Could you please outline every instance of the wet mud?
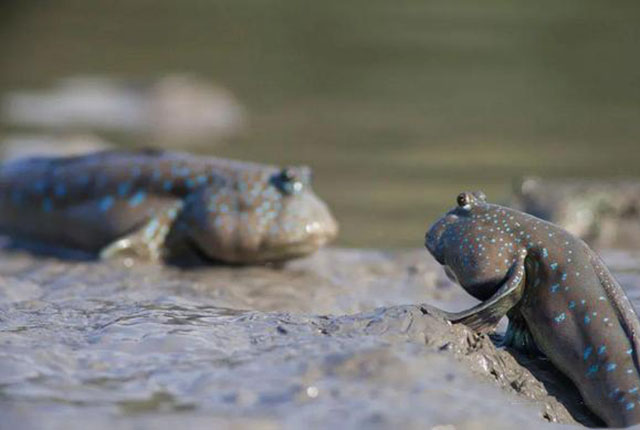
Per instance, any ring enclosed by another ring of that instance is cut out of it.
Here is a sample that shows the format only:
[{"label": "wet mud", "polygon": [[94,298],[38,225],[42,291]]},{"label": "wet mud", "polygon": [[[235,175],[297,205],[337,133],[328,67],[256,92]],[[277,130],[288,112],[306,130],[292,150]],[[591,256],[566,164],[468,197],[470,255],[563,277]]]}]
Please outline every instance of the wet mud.
[{"label": "wet mud", "polygon": [[[494,339],[444,321],[436,307],[457,311],[474,303],[458,286],[448,281],[435,262],[422,250],[393,252],[334,248],[280,267],[204,267],[189,270],[141,263],[72,261],[38,257],[24,252],[0,251],[0,428],[174,428],[178,425],[195,428],[265,428],[392,427],[448,429],[505,428],[559,428],[551,423],[563,423],[575,428],[600,424],[583,406],[575,388],[544,359],[524,356],[496,347]],[[608,263],[637,304],[637,256],[624,251],[604,254]]]}]

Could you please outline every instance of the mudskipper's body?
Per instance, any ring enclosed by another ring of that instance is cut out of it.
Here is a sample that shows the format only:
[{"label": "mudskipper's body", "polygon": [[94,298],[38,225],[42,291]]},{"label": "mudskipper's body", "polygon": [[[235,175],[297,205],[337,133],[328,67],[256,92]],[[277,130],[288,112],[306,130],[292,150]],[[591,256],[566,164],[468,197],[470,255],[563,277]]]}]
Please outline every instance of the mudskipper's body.
[{"label": "mudskipper's body", "polygon": [[279,168],[272,166],[160,151],[105,151],[77,157],[23,159],[3,165],[0,169],[0,229],[4,234],[92,252],[101,252],[104,257],[130,251],[153,258],[162,258],[168,244],[193,245],[204,255],[215,260],[237,263],[250,263],[288,259],[311,253],[336,236],[337,224],[326,206],[311,190],[309,170],[305,167]]},{"label": "mudskipper's body", "polygon": [[530,350],[537,349],[543,353],[576,384],[587,405],[610,426],[625,426],[640,423],[640,375],[638,362],[640,323],[628,299],[619,285],[597,255],[583,242],[559,227],[527,214],[486,202],[483,193],[463,193],[458,198],[458,205],[432,226],[426,237],[426,246],[433,255],[469,293],[484,302],[468,311],[450,315],[453,322],[461,322],[478,329],[491,329],[504,314],[510,318],[505,341],[511,346]]}]

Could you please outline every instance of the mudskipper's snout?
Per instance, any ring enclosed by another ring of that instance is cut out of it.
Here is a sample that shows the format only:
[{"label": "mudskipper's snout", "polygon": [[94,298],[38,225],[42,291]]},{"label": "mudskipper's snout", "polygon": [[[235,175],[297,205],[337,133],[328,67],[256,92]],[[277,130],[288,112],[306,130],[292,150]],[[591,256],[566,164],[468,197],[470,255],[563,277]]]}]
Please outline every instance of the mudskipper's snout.
[{"label": "mudskipper's snout", "polygon": [[434,254],[435,248],[435,241],[432,234],[431,235],[431,230],[430,230],[425,233],[425,238],[424,242],[425,246],[429,251],[432,254]]},{"label": "mudskipper's snout", "polygon": [[325,203],[309,190],[287,198],[280,211],[280,216],[276,218],[271,226],[266,229],[266,235],[262,245],[263,252],[270,260],[282,259],[305,255],[314,252],[334,239],[338,233],[338,224]]},{"label": "mudskipper's snout", "polygon": [[445,227],[446,227],[444,223],[440,221],[438,221],[429,229],[425,235],[425,246],[436,260],[441,264],[444,264],[444,260],[442,242],[442,237]]},{"label": "mudskipper's snout", "polygon": [[315,206],[314,212],[312,217],[310,217],[304,228],[307,240],[313,243],[318,247],[320,247],[330,242],[336,238],[339,230],[338,223],[324,203],[320,201],[316,201],[314,206]]}]

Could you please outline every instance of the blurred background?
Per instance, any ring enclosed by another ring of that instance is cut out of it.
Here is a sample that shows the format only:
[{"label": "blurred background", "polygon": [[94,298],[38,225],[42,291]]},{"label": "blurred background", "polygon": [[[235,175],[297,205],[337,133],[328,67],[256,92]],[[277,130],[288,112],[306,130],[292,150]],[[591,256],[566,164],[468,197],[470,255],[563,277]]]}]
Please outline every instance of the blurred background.
[{"label": "blurred background", "polygon": [[590,0],[541,1],[401,0],[310,1],[306,0],[126,0],[103,2],[80,0],[37,1],[5,0],[0,5],[0,135],[6,156],[20,151],[47,152],[49,146],[156,146],[276,164],[308,164],[314,168],[314,188],[331,206],[342,227],[339,245],[369,247],[421,247],[426,226],[452,205],[460,190],[483,189],[492,201],[505,201],[521,176],[606,178],[639,176],[640,96],[640,3],[628,0],[609,2]]}]

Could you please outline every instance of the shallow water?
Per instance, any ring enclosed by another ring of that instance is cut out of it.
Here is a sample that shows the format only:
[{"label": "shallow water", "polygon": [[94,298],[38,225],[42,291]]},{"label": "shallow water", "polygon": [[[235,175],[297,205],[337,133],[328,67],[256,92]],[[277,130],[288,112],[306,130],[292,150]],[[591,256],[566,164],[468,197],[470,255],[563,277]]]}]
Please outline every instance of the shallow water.
[{"label": "shallow water", "polygon": [[[456,428],[476,428],[483,425],[538,427],[543,424],[539,409],[572,423],[551,400],[526,401],[541,389],[516,374],[521,371],[515,363],[500,371],[506,392],[469,371],[490,374],[492,363],[503,363],[507,356],[454,361],[448,350],[469,336],[436,325],[424,332],[418,320],[392,305],[427,302],[451,309],[467,306],[472,302],[459,288],[451,284],[424,251],[389,252],[330,249],[282,268],[208,268],[192,271],[140,264],[128,269],[121,263],[68,262],[3,252],[0,264],[0,410],[4,419],[0,427],[81,428],[89,422],[93,428],[149,426],[171,427],[178,421],[197,428],[214,423],[223,427],[297,427],[307,422],[321,427],[406,426],[414,428],[455,423]],[[605,256],[636,304],[640,304],[639,254],[609,253]],[[517,400],[512,388],[524,386]]]}]

